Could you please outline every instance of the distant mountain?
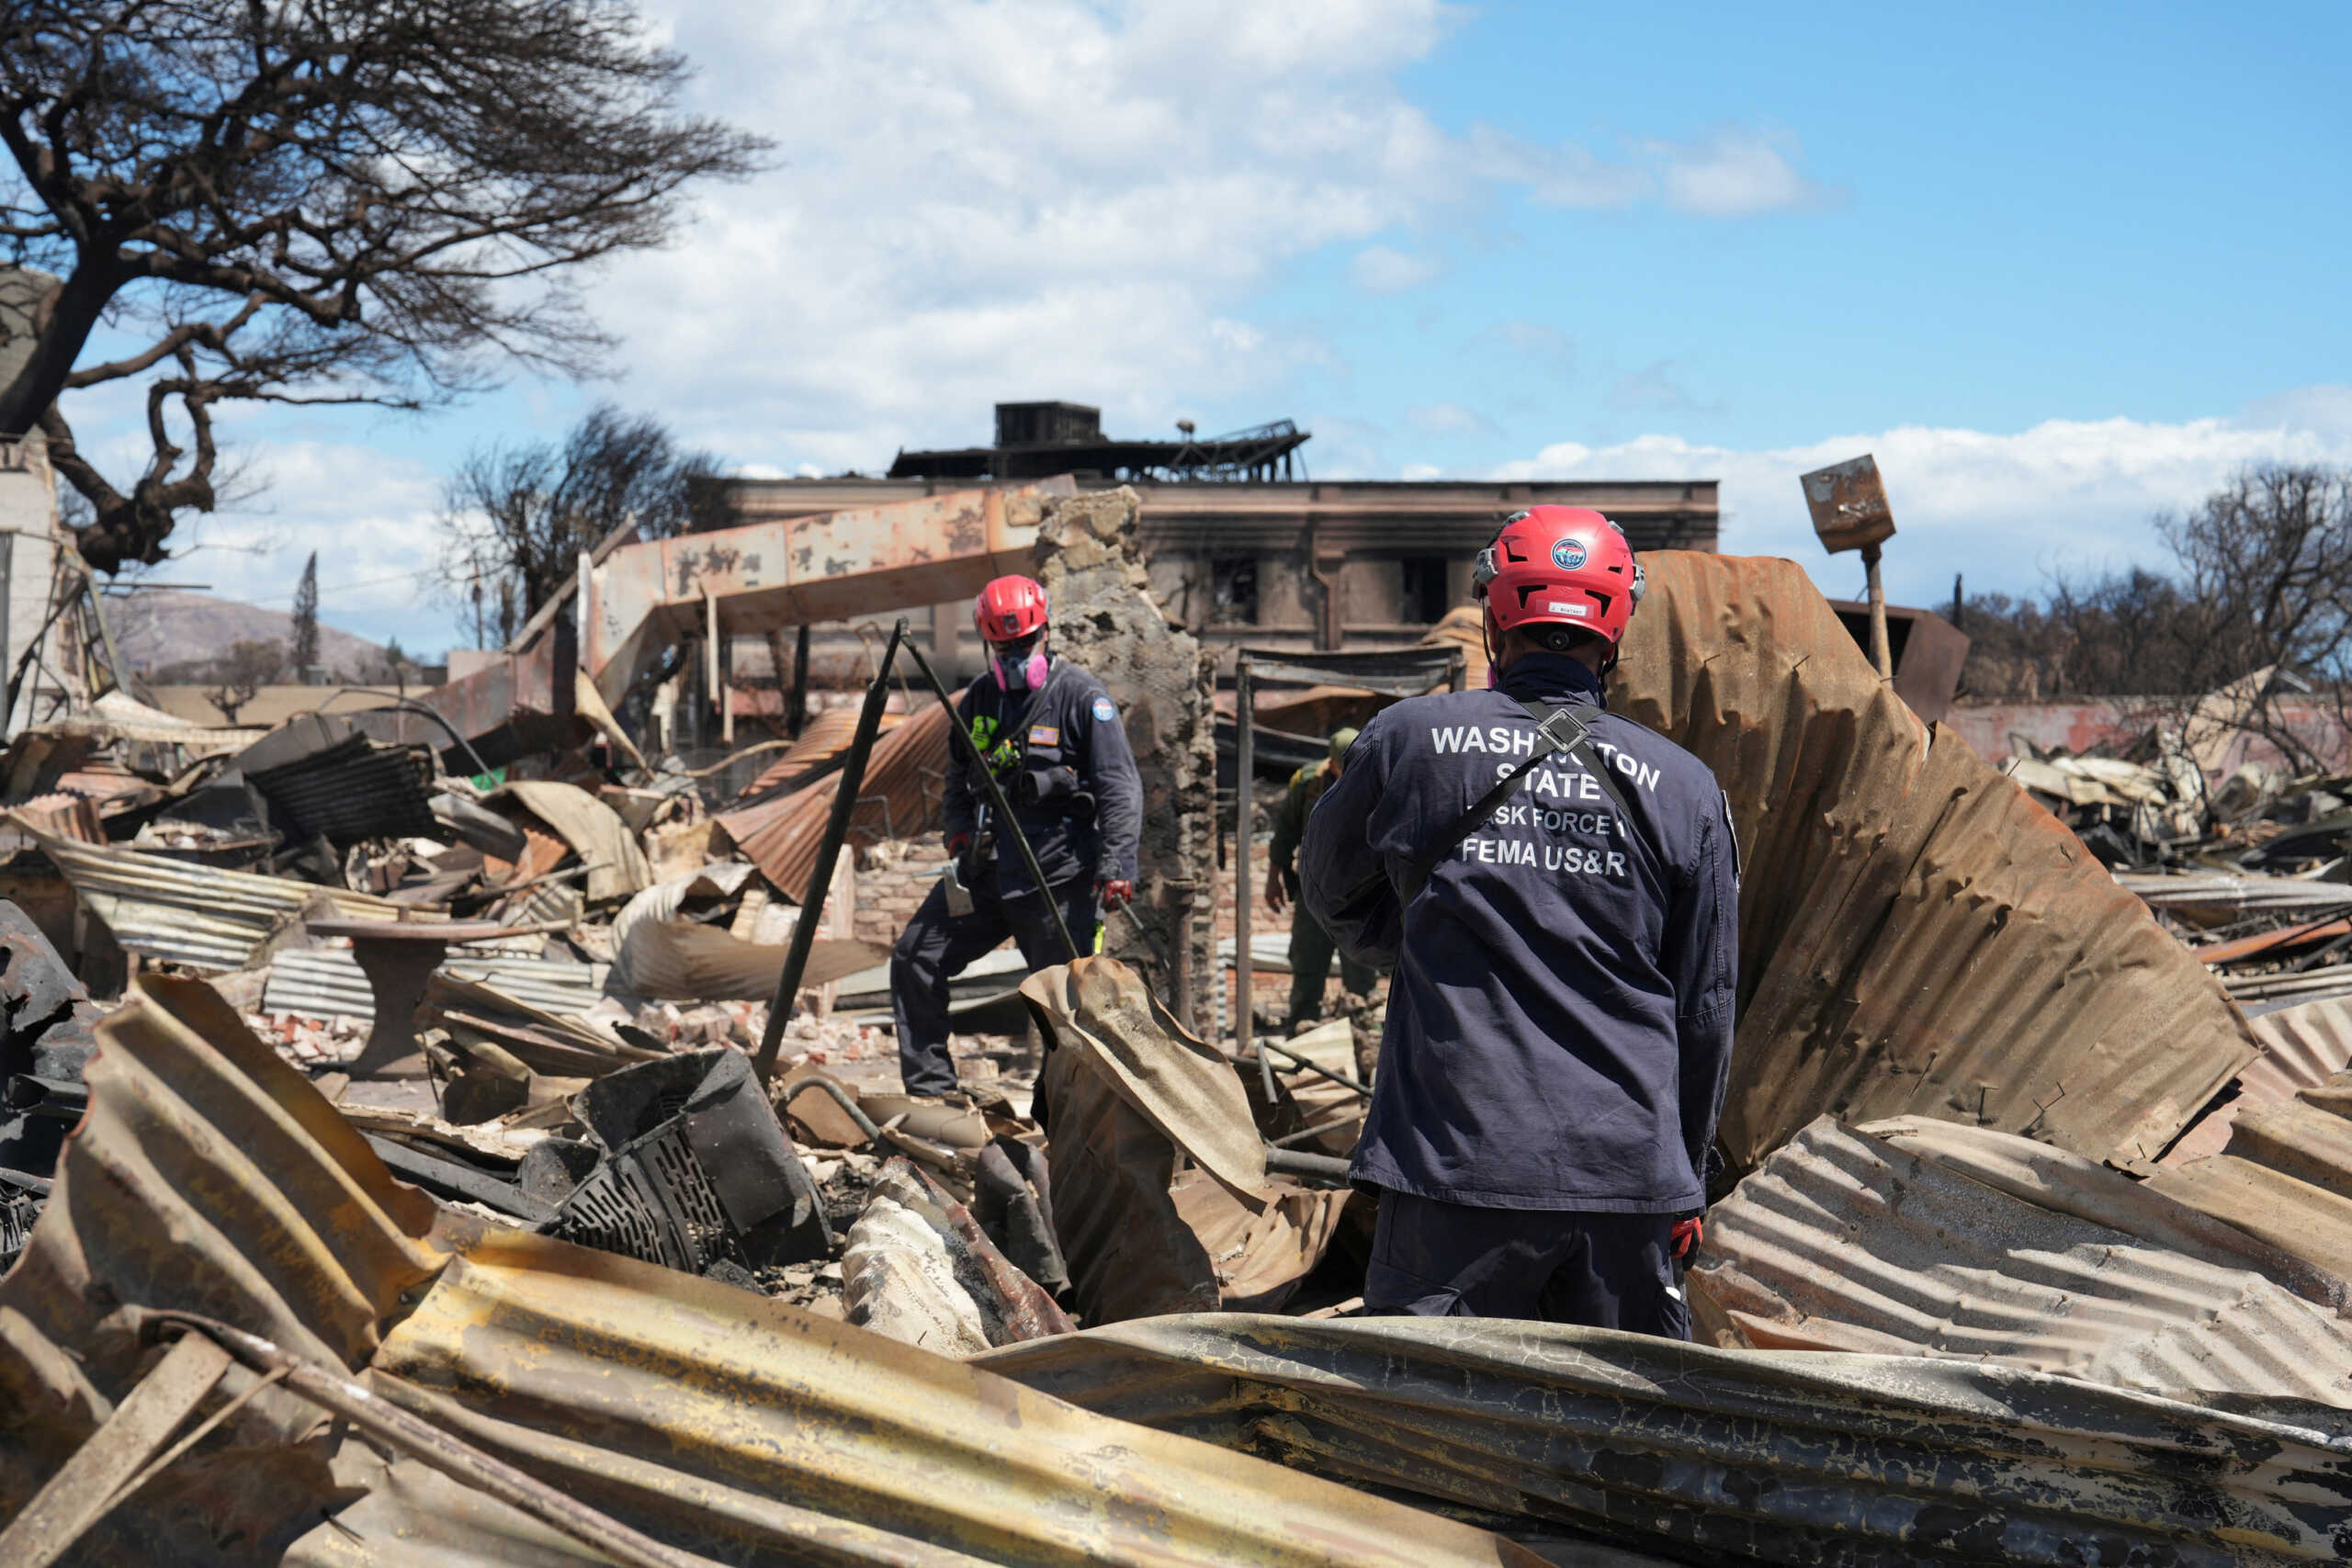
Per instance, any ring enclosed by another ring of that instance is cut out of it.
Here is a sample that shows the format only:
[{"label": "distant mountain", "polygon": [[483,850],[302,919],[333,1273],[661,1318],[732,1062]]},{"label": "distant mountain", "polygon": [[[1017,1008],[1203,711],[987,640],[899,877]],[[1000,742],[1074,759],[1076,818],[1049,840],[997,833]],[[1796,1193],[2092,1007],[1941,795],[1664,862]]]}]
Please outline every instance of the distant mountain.
[{"label": "distant mountain", "polygon": [[[188,591],[158,589],[107,597],[105,606],[109,626],[122,659],[133,672],[147,675],[184,662],[217,658],[237,641],[276,641],[291,647],[292,619],[289,613]],[[372,670],[384,653],[379,646],[322,623],[319,660],[335,677],[355,678]]]}]

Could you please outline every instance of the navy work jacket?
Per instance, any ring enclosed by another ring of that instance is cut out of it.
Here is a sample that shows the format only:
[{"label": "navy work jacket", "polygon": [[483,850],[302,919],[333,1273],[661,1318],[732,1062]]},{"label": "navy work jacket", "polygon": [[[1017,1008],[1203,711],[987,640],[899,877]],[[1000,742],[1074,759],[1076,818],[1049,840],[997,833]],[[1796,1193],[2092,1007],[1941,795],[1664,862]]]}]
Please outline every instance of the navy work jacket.
[{"label": "navy work jacket", "polygon": [[[957,704],[958,719],[980,744],[1050,885],[1077,878],[1136,880],[1142,807],[1141,780],[1115,705],[1099,681],[1077,666],[1055,658],[1044,685],[1035,692],[1005,692],[989,673],[973,681]],[[986,790],[974,779],[967,749],[953,745],[944,791],[944,816],[946,839],[975,831],[987,803]],[[998,890],[1007,897],[1031,891],[1032,880],[1011,838],[991,825]]]},{"label": "navy work jacket", "polygon": [[1641,820],[1624,824],[1606,792],[1563,751],[1538,767],[1509,802],[1443,859],[1408,903],[1410,864],[1535,746],[1535,723],[1514,697],[1547,709],[1571,699],[1600,700],[1600,681],[1571,658],[1537,652],[1513,661],[1497,690],[1431,695],[1398,702],[1370,721],[1307,821],[1300,859],[1304,902],[1351,957],[1394,967],[1379,1074],[1351,1174],[1361,1183],[1481,1208],[1651,1213],[1697,1211],[1730,1062],[1736,970],[1736,852],[1724,799],[1710,770],[1674,743],[1634,721],[1588,709],[1594,750]]}]

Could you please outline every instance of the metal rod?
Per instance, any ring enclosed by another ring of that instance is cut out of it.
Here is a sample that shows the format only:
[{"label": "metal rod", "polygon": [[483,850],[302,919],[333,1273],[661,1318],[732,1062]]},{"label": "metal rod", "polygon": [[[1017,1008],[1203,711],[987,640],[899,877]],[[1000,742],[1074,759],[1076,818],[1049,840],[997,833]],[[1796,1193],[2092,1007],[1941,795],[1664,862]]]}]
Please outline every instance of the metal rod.
[{"label": "metal rod", "polygon": [[254,1371],[283,1371],[284,1387],[424,1465],[517,1509],[552,1529],[628,1568],[707,1568],[707,1560],[666,1545],[425,1421],[345,1378],[302,1361],[269,1340],[192,1314],[158,1312],[154,1316],[202,1335]]},{"label": "metal rod", "polygon": [[1871,660],[1882,678],[1891,679],[1893,674],[1884,597],[1880,568],[1881,555],[1880,545],[1873,543],[1862,547],[1861,553],[1866,570]]},{"label": "metal rod", "polygon": [[1268,1170],[1288,1174],[1314,1177],[1342,1182],[1347,1181],[1351,1167],[1347,1160],[1293,1150],[1270,1148],[1265,1151],[1265,1166]]},{"label": "metal rod", "polygon": [[[1236,878],[1236,907],[1235,1034],[1238,1054],[1246,1055],[1250,1051],[1254,1023],[1253,1004],[1252,903],[1257,894],[1250,870],[1254,809],[1254,710],[1250,657],[1245,650],[1237,657],[1236,691],[1237,703]],[[1276,1098],[1271,1060],[1260,1052],[1263,1095],[1270,1104]]]},{"label": "metal rod", "polygon": [[1325,1067],[1279,1043],[1260,1042],[1257,1053],[1261,1062],[1265,1061],[1264,1052],[1269,1048],[1281,1055],[1299,1067],[1350,1089],[1367,1098],[1371,1096],[1372,1089],[1354,1078]]},{"label": "metal rod", "polygon": [[1330,1133],[1359,1124],[1360,1117],[1350,1115],[1311,1125],[1280,1137],[1266,1140],[1268,1147],[1277,1149],[1291,1148]]},{"label": "metal rod", "polygon": [[796,1095],[801,1089],[815,1088],[830,1095],[859,1128],[860,1132],[872,1142],[881,1142],[884,1130],[872,1120],[856,1099],[843,1086],[825,1077],[811,1077],[791,1086],[791,1092]]},{"label": "metal rod", "polygon": [[[950,731],[963,746],[999,823],[1014,841],[1039,897],[1044,899],[1071,962],[1083,955],[1068,926],[1058,900],[1054,897],[1036,858],[984,755],[963,724],[951,697],[919,645],[910,643],[906,646],[925,681],[947,715]],[[899,630],[905,631],[907,623],[900,621]]]},{"label": "metal rod", "polygon": [[890,670],[908,626],[902,618],[894,628],[865,701],[851,743],[845,752],[831,810],[778,979],[753,1066],[763,1088],[773,1077],[784,1031],[791,1016],[840,853],[856,807],[861,784],[889,693]]}]

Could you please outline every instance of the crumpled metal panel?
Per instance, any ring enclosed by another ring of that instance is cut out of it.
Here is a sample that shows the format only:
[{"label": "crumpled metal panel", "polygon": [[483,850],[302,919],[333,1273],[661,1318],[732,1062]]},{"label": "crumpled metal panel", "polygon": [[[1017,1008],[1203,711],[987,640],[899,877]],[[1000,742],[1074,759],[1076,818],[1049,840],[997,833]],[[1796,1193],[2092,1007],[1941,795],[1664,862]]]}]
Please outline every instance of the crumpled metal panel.
[{"label": "crumpled metal panel", "polygon": [[[61,1156],[54,1191],[20,1261],[0,1282],[0,1517],[9,1516],[134,1386],[146,1362],[123,1307],[174,1306],[228,1319],[322,1364],[356,1371],[376,1350],[383,1320],[437,1270],[445,1255],[428,1239],[436,1211],[428,1198],[393,1182],[366,1144],[302,1077],[252,1035],[208,985],[142,976],[130,1002],[97,1025],[100,1049],[85,1067],[91,1107]],[[329,1479],[316,1445],[305,1445],[298,1465],[249,1452],[193,1495],[155,1487],[83,1543],[80,1561],[129,1564],[243,1561],[235,1549],[159,1551],[158,1542],[187,1536],[193,1508],[196,1535],[221,1542],[264,1539],[330,1501]],[[235,1441],[283,1449],[317,1425],[317,1411],[280,1391],[267,1391],[228,1426]]]},{"label": "crumpled metal panel", "polygon": [[1849,1129],[1826,1117],[1805,1128],[1709,1212],[1702,1262],[1686,1277],[1694,1312],[1721,1344],[1778,1349],[1854,1350],[1984,1360],[2179,1396],[2285,1394],[2352,1408],[2352,1325],[2306,1269],[2290,1276],[2319,1297],[2309,1301],[2264,1275],[2272,1252],[2095,1163],[2012,1135],[1908,1119]]},{"label": "crumpled metal panel", "polygon": [[2256,1050],[2223,990],[2059,822],[1946,729],[1924,727],[1875,672],[1802,570],[1790,561],[1668,552],[1645,557],[1651,592],[1633,621],[1611,687],[1611,707],[1669,736],[1711,766],[1729,796],[1743,856],[1740,1021],[1720,1137],[1737,1168],[1749,1169],[1818,1114],[1857,1121],[1903,1114],[1939,1116],[2015,1132],[2117,1164],[2150,1161]]},{"label": "crumpled metal panel", "polygon": [[[820,710],[808,717],[800,736],[740,793],[744,800],[755,799],[797,778],[809,770],[826,764],[847,749],[858,726],[859,708],[844,706]],[[885,714],[885,728],[894,725],[902,716]]]},{"label": "crumpled metal panel", "polygon": [[2285,915],[2323,910],[2335,913],[2352,903],[2343,884],[2250,874],[2188,873],[2185,874],[2118,873],[2115,880],[2154,908],[2171,913],[2193,924],[2208,928],[2262,912]]},{"label": "crumpled metal panel", "polygon": [[96,846],[36,834],[44,852],[69,881],[84,905],[102,920],[125,950],[206,973],[242,968],[255,947],[311,900],[324,899],[343,917],[379,919],[438,918],[374,896],[281,878],[200,866],[117,846]]},{"label": "crumpled metal panel", "polygon": [[[948,761],[951,740],[946,709],[927,702],[920,711],[880,736],[869,756],[851,830],[877,837],[911,837],[929,818]],[[837,790],[838,778],[829,775],[785,795],[720,814],[716,819],[741,852],[786,896],[804,905],[819,849]]]},{"label": "crumpled metal panel", "polygon": [[2022,1564],[2163,1563],[2187,1568],[2335,1561],[2352,1550],[2352,1416],[2291,1400],[2231,1414],[2038,1371],[1905,1357],[1714,1349],[1606,1330],[1496,1320],[1383,1318],[1340,1323],[1216,1314],[1143,1320],[991,1351],[973,1363],[1108,1415],[1270,1456],[1306,1470],[1511,1517],[1514,1531],[1559,1520],[1703,1562],[1834,1562],[1861,1568],[1994,1562]]},{"label": "crumpled metal panel", "polygon": [[[348,948],[288,948],[272,956],[261,1011],[316,1019],[340,1016],[373,1021],[373,990]],[[441,965],[442,971],[458,978],[490,987],[501,994],[555,1014],[575,1016],[587,1012],[601,999],[610,965],[506,954],[471,955],[460,949]]]},{"label": "crumpled metal panel", "polygon": [[2159,1163],[2172,1167],[2223,1151],[2238,1115],[2257,1107],[2286,1103],[2303,1089],[2320,1087],[2352,1066],[2352,998],[2337,996],[2286,1007],[2252,1018],[2250,1027],[2264,1053],[2238,1074],[2236,1098],[2213,1108],[2186,1132]]},{"label": "crumpled metal panel", "polygon": [[2323,1086],[2302,1089],[2283,1102],[2248,1107],[2235,1117],[2224,1152],[2163,1167],[2151,1179],[2150,1187],[2344,1278],[2352,1280],[2352,1074],[2340,1074]]},{"label": "crumpled metal panel", "polygon": [[[367,1371],[372,1388],[659,1538],[724,1562],[1217,1563],[1533,1566],[1528,1553],[1487,1533],[1258,1461],[1091,1414],[997,1377],[719,1283],[447,1213],[390,1178],[355,1130],[201,983],[145,979],[129,1005],[102,1023],[88,1118],[68,1144],[56,1190],[19,1266],[0,1282],[0,1517],[10,1516],[132,1386],[143,1366],[126,1307],[192,1310],[263,1335],[315,1363]],[[546,1535],[478,1495],[393,1482],[379,1454],[281,1389],[270,1389],[83,1542],[79,1560],[102,1564],[190,1563],[275,1562],[288,1522],[306,1530],[283,1561],[413,1564],[427,1541],[436,1562],[511,1561]],[[173,1485],[183,1466],[209,1484]],[[571,1561],[556,1547],[531,1561]]]},{"label": "crumpled metal panel", "polygon": [[835,1560],[885,1562],[882,1549],[926,1542],[988,1562],[1301,1564],[1528,1561],[1495,1538],[1259,1461],[1106,1419],[969,1366],[649,1264],[508,1233],[475,1242],[390,1333],[376,1362],[387,1397],[447,1423],[571,1494],[686,1549],[739,1561],[789,1550],[806,1529],[775,1515],[808,1509],[837,1529],[870,1531],[870,1545]]}]

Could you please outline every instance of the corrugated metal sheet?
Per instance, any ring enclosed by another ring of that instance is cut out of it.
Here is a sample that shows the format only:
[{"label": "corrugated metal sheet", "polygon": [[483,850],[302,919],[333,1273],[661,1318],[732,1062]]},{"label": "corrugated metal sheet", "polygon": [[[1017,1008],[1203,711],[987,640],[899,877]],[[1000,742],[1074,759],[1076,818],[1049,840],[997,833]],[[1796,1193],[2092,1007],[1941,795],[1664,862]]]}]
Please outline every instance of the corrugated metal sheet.
[{"label": "corrugated metal sheet", "polygon": [[88,843],[102,844],[107,841],[96,801],[86,796],[61,791],[29,798],[8,809],[8,815],[29,829]]},{"label": "corrugated metal sheet", "polygon": [[2352,1430],[2344,1413],[2293,1402],[2230,1414],[2046,1373],[1905,1357],[1715,1349],[1610,1331],[1495,1320],[1373,1319],[1328,1323],[1219,1314],[1148,1319],[990,1351],[973,1363],[1111,1416],[1260,1453],[1315,1472],[1498,1516],[1515,1531],[1560,1520],[1703,1563],[1745,1561],[1865,1565],[2168,1563],[2177,1568],[2334,1561],[2352,1548]]},{"label": "corrugated metal sheet", "polygon": [[1939,1157],[1943,1130],[1923,1120],[1850,1130],[1825,1117],[1802,1131],[1709,1212],[1703,1262],[1687,1276],[1694,1309],[1720,1343],[1764,1348],[1865,1351],[1990,1361],[2170,1394],[2286,1394],[2352,1407],[2352,1322],[2264,1277],[2267,1250],[2217,1237],[2203,1217],[2092,1163],[2007,1134],[1952,1128],[2038,1187],[2046,1203],[1977,1179]]},{"label": "corrugated metal sheet", "polygon": [[[852,820],[853,838],[911,837],[929,822],[952,746],[946,710],[932,702],[875,742],[860,788],[858,807]],[[803,903],[839,781],[831,775],[776,799],[723,813],[716,819],[743,854],[758,866],[773,886]]]},{"label": "corrugated metal sheet", "polygon": [[[312,899],[324,898],[343,916],[362,919],[404,919],[402,908],[377,897],[300,882],[196,865],[119,847],[101,847],[36,835],[43,851],[72,884],[77,896],[106,925],[125,950],[206,973],[237,970],[274,928]],[[404,918],[429,918],[409,909]]]},{"label": "corrugated metal sheet", "polygon": [[[0,1285],[0,1514],[12,1514],[136,1382],[144,1361],[117,1307],[179,1308],[216,1315],[320,1364],[368,1371],[370,1390],[671,1545],[730,1562],[1232,1564],[1310,1568],[1341,1562],[1410,1568],[1533,1568],[1536,1559],[1487,1533],[1266,1462],[1090,1413],[990,1374],[717,1282],[447,1214],[390,1179],[379,1159],[310,1085],[245,1031],[207,987],[165,981],[102,1023],[90,1116],[68,1145],[55,1192],[20,1264]],[[109,1568],[164,1560],[362,1563],[590,1561],[479,1494],[426,1482],[274,1388],[111,1515],[76,1559]]]},{"label": "corrugated metal sheet", "polygon": [[296,840],[307,840],[321,835],[339,848],[369,839],[438,835],[429,807],[435,768],[429,751],[400,746],[382,746],[356,734],[267,770],[247,769],[245,776]]},{"label": "corrugated metal sheet", "polygon": [[[756,798],[831,761],[847,747],[854,733],[860,711],[853,706],[822,709],[807,719],[800,736],[741,791],[744,799]],[[899,716],[885,715],[886,725]]]},{"label": "corrugated metal sheet", "polygon": [[[348,948],[291,949],[273,956],[262,1010],[310,1018],[342,1016],[373,1021],[374,1003],[369,985]],[[602,995],[610,965],[508,955],[474,956],[455,953],[441,967],[455,977],[487,986],[517,1000],[559,1015],[576,1016],[594,1007]]]},{"label": "corrugated metal sheet", "polygon": [[2161,1162],[2169,1166],[2220,1153],[2229,1142],[2233,1122],[2242,1111],[2259,1106],[2285,1103],[2302,1089],[2319,1087],[2352,1065],[2352,1002],[2339,996],[2282,1008],[2251,1019],[2251,1029],[2264,1053],[2238,1074],[2236,1098],[2211,1111],[2176,1143]]},{"label": "corrugated metal sheet", "polygon": [[2292,915],[2352,908],[2352,891],[2345,884],[2254,874],[2120,873],[2116,882],[2154,908],[2177,915],[2197,925],[2210,926],[2256,914]]},{"label": "corrugated metal sheet", "polygon": [[2352,1280],[2352,1075],[2338,1075],[2324,1085],[2301,1089],[2284,1102],[2247,1107],[2236,1116],[2223,1153],[2164,1166],[2150,1181],[2151,1187],[2344,1278]]},{"label": "corrugated metal sheet", "polygon": [[1741,919],[1741,1016],[1721,1138],[1738,1167],[1749,1169],[1815,1116],[1936,1115],[2024,1134],[2098,1159],[2151,1160],[2256,1051],[2222,989],[2058,821],[1946,730],[1925,728],[1879,677],[1801,569],[1790,561],[1664,552],[1645,558],[1651,594],[1633,621],[1611,691],[1612,707],[1675,739],[1712,767],[1729,795],[1745,861]]}]

